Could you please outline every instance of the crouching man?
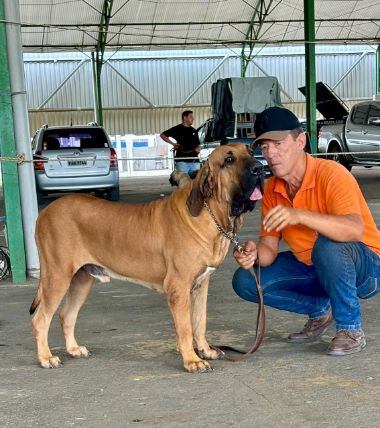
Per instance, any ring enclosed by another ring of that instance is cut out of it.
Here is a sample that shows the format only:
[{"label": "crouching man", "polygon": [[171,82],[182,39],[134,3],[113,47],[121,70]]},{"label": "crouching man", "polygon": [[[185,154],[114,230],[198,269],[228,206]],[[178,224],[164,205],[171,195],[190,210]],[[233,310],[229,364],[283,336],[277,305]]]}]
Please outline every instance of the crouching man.
[{"label": "crouching man", "polygon": [[[380,234],[356,180],[344,167],[332,161],[312,157],[304,152],[306,137],[297,118],[287,109],[272,107],[259,114],[255,124],[256,141],[274,174],[266,184],[262,205],[262,222],[259,242],[248,241],[244,244],[245,254],[234,252],[234,257],[241,267],[234,273],[233,288],[240,297],[248,301],[257,302],[256,288],[251,274],[248,270],[260,256],[262,284],[265,304],[278,309],[308,315],[308,320],[301,332],[290,334],[288,338],[290,342],[299,343],[315,340],[323,334],[332,323],[336,321],[336,333],[327,350],[328,355],[341,356],[361,351],[367,344],[362,330],[359,298],[370,298],[379,292],[380,280]],[[282,238],[288,245],[291,251],[279,252],[279,243]]]}]

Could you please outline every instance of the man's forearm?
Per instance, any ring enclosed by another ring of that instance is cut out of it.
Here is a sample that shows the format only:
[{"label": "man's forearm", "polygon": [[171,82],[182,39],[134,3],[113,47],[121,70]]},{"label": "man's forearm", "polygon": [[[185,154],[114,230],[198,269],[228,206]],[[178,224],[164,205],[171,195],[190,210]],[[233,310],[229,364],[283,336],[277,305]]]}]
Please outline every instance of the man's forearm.
[{"label": "man's forearm", "polygon": [[364,225],[360,216],[356,214],[342,215],[334,215],[322,214],[305,210],[299,210],[300,224],[314,230],[320,234],[328,238],[339,242],[360,241],[362,238],[364,230]]},{"label": "man's forearm", "polygon": [[264,243],[259,241],[257,245],[258,255],[259,261],[261,266],[265,267],[270,265],[273,263],[277,256],[278,252],[274,251],[274,249]]},{"label": "man's forearm", "polygon": [[160,134],[160,138],[167,143],[173,146],[174,148],[175,143],[168,138],[165,134]]}]

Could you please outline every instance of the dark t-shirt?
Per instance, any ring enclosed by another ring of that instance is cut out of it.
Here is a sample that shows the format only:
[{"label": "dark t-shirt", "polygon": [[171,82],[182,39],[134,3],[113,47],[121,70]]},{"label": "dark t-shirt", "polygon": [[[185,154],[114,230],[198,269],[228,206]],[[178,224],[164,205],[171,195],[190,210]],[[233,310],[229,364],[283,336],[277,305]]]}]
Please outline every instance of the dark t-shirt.
[{"label": "dark t-shirt", "polygon": [[[198,159],[198,153],[194,150],[200,144],[198,136],[197,130],[191,126],[187,127],[182,124],[179,124],[163,132],[165,136],[174,138],[181,147],[176,151],[175,156],[177,158],[188,158],[197,157]],[[183,162],[198,162],[198,160],[184,159]]]}]

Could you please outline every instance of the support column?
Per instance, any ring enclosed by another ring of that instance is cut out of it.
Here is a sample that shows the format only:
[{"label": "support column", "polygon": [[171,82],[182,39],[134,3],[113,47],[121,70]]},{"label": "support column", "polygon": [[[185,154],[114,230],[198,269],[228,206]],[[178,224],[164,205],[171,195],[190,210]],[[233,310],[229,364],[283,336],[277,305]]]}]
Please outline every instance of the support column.
[{"label": "support column", "polygon": [[305,62],[306,96],[306,108],[307,130],[310,140],[311,153],[317,153],[317,134],[316,111],[316,70],[315,47],[315,15],[314,0],[304,0],[304,18],[305,40]]},{"label": "support column", "polygon": [[380,93],[380,45],[379,45],[376,51],[376,86],[375,91],[376,89],[376,94],[379,95]]},{"label": "support column", "polygon": [[[4,4],[5,20],[11,23],[6,23],[7,51],[11,53],[8,57],[13,110],[13,122],[16,146],[17,153],[24,153],[27,159],[32,159],[32,152],[30,140],[29,121],[28,114],[22,50],[20,18],[19,0],[5,0]],[[29,276],[39,277],[39,259],[35,239],[35,227],[38,214],[38,210],[33,163],[25,163],[18,166],[21,201],[27,270]]]},{"label": "support column", "polygon": [[103,125],[103,119],[101,89],[101,67],[99,68],[97,63],[98,59],[98,52],[92,52],[91,55],[93,82],[94,106],[94,116],[95,122],[101,126]]},{"label": "support column", "polygon": [[[20,197],[17,162],[3,162],[2,163],[2,171],[4,202],[7,227],[7,233],[13,283],[23,283],[26,278],[26,267]],[[10,79],[8,63],[6,32],[4,22],[0,22],[0,152],[1,156],[12,157],[16,156],[16,149],[13,122],[12,105],[10,85]],[[4,0],[0,0],[0,21],[4,21],[5,17],[4,10]]]}]

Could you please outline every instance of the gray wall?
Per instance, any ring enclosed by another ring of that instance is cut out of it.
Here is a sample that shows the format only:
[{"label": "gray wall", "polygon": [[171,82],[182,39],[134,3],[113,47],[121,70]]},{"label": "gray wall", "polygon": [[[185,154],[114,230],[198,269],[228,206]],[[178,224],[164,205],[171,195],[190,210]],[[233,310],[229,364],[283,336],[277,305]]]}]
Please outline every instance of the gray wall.
[{"label": "gray wall", "polygon": [[[122,80],[108,64],[104,65],[102,79],[105,114],[105,127],[113,134],[136,133],[155,133],[179,121],[180,112],[184,109],[183,103],[193,91],[221,61],[226,54],[230,56],[207,80],[203,86],[192,96],[186,105],[193,107],[197,115],[198,124],[209,116],[210,92],[211,84],[219,78],[240,76],[240,67],[239,50],[209,50],[203,51],[119,52],[115,54],[109,53],[109,63],[119,71],[132,85]],[[67,53],[63,54],[25,54],[24,58],[31,126],[31,132],[44,123],[55,124],[82,123],[93,119],[92,70],[88,55],[82,54]],[[341,98],[349,100],[372,97],[375,89],[375,47],[360,46],[339,47],[325,46],[317,48],[317,79],[333,86],[360,57],[364,51],[369,51],[348,76],[335,90]],[[267,48],[259,50],[248,70],[247,76],[263,76],[263,71],[278,78],[283,88],[292,100],[283,94],[283,102],[293,102],[290,106],[300,117],[304,115],[303,97],[297,88],[305,84],[303,47],[291,48]],[[38,109],[43,102],[65,78],[83,59],[87,60],[82,66],[52,98],[42,109]],[[155,106],[154,108],[133,89],[131,85],[138,89]]]}]

